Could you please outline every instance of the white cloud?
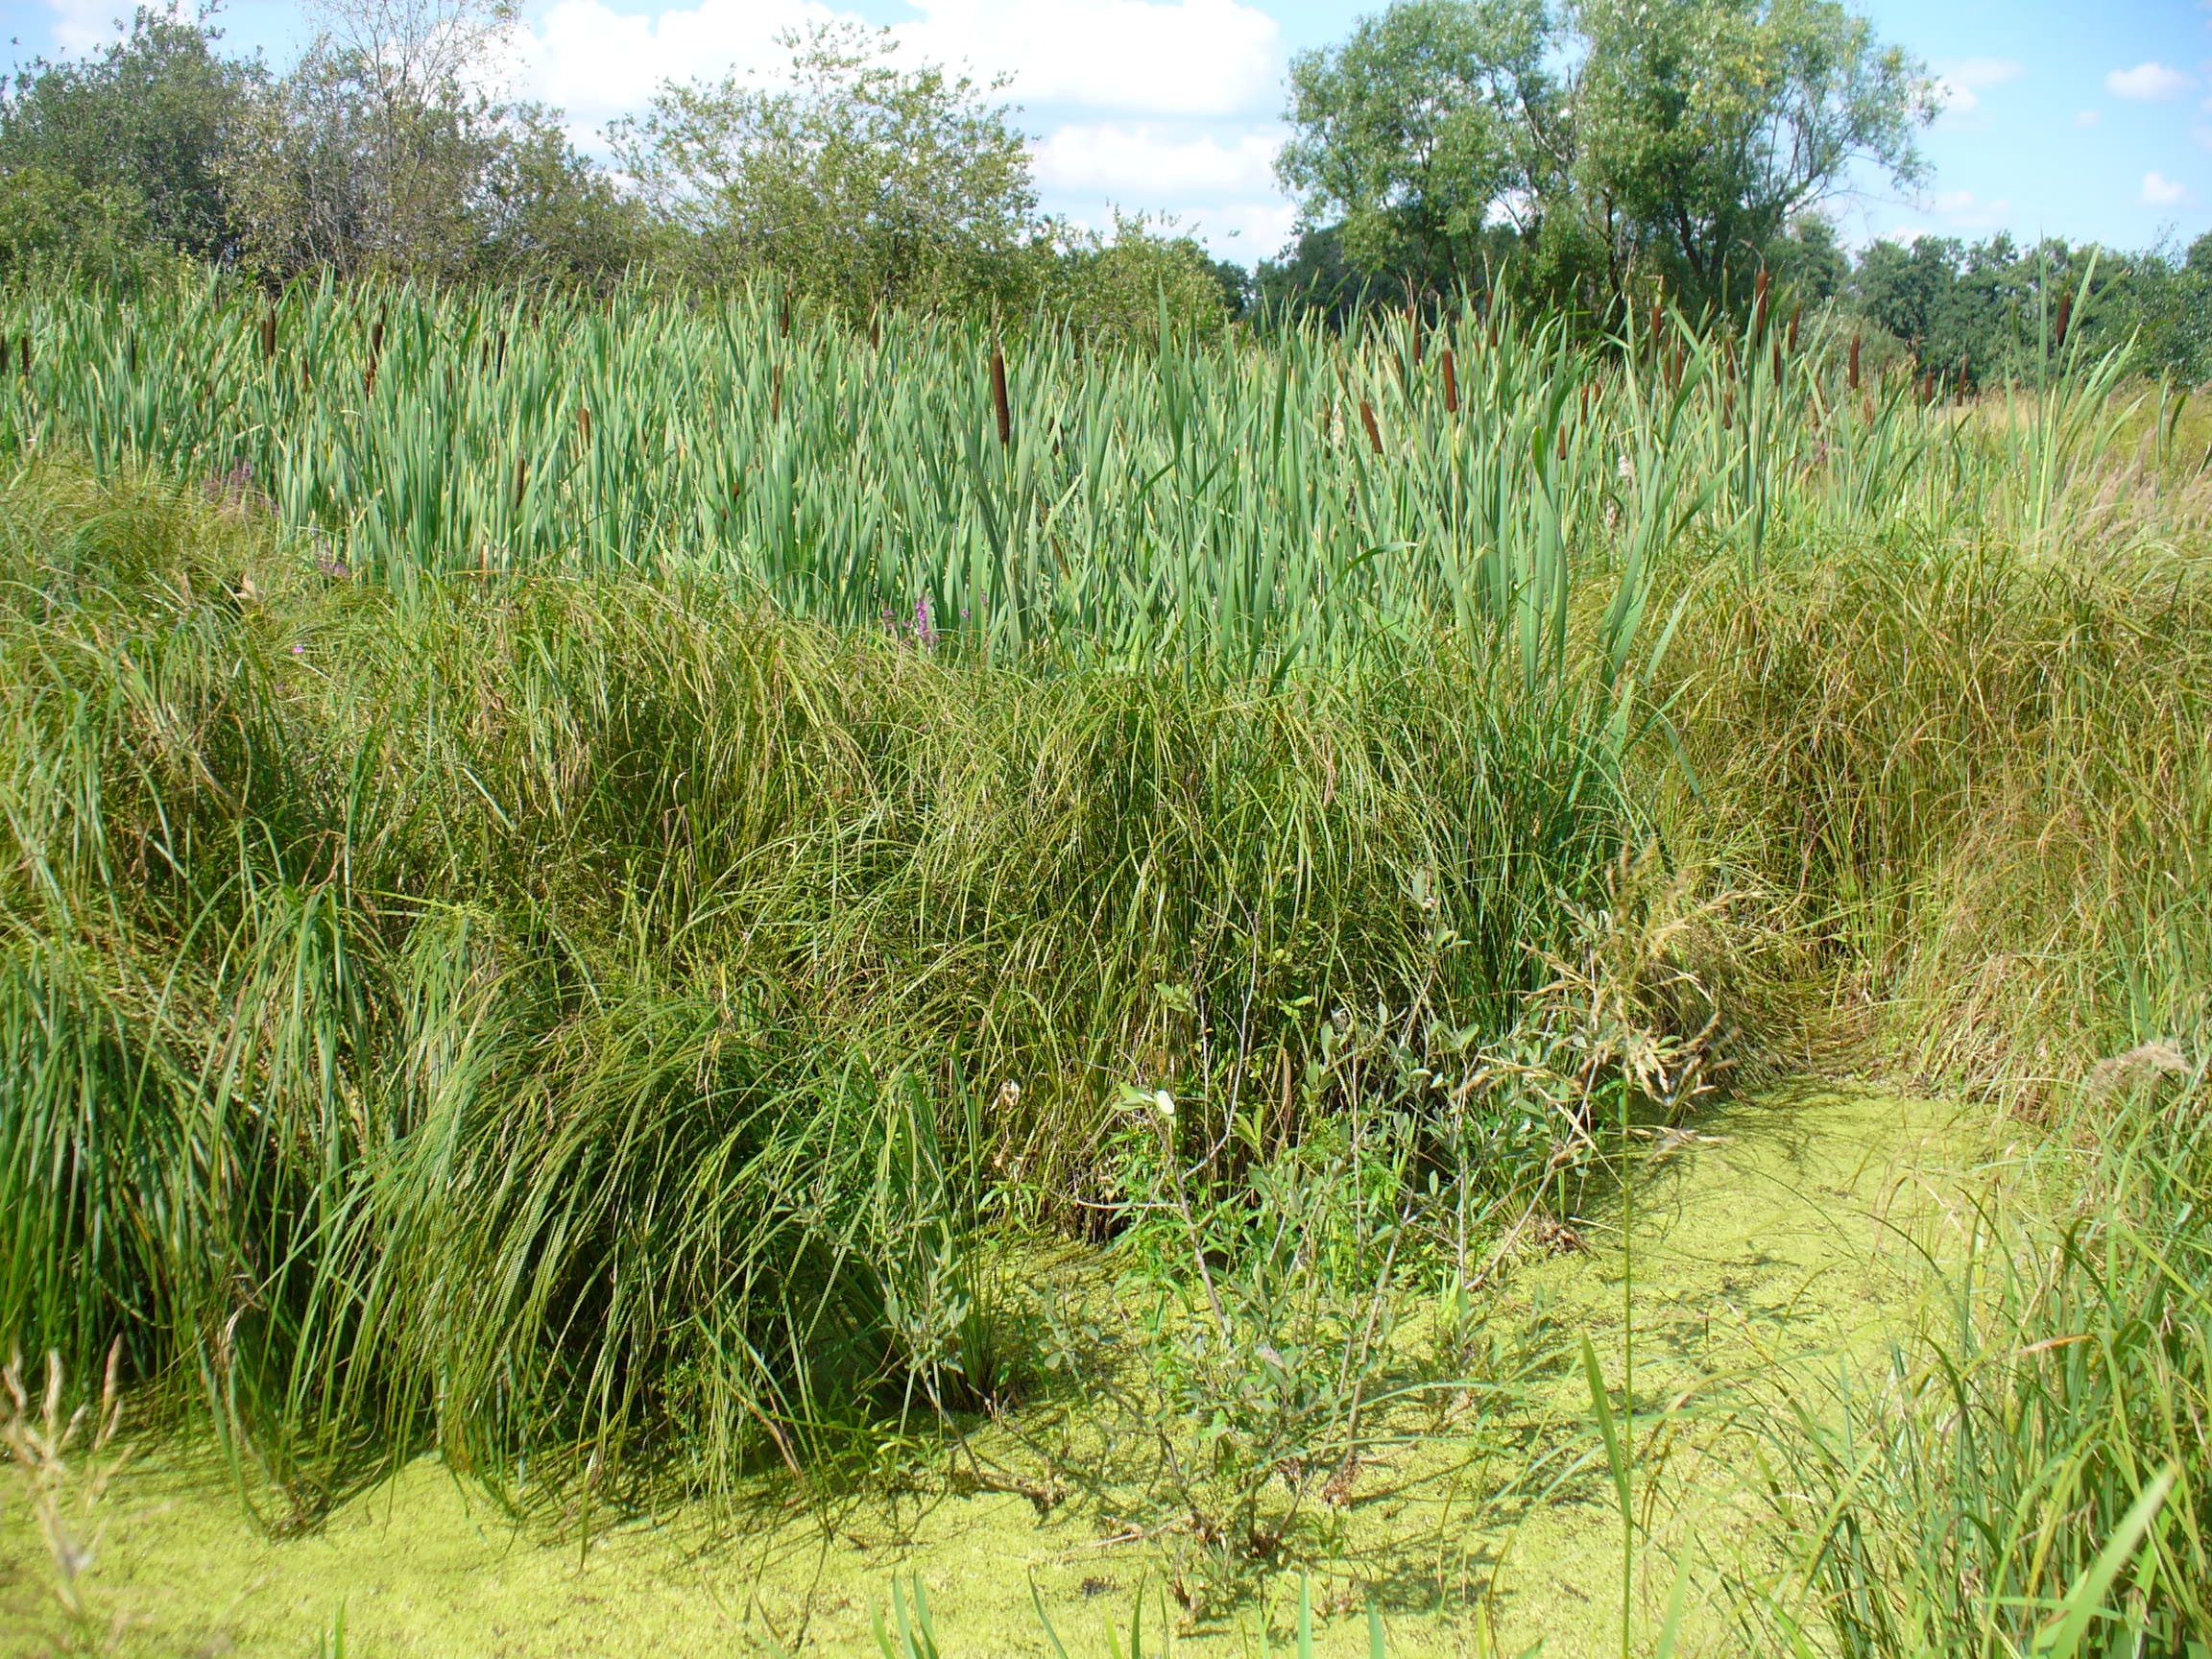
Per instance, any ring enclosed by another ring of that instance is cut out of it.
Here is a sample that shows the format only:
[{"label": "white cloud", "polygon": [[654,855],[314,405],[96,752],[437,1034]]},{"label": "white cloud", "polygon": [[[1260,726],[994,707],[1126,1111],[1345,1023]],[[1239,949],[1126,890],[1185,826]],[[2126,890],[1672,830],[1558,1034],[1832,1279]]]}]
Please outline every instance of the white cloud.
[{"label": "white cloud", "polygon": [[2084,109],[2078,112],[2074,119],[2074,124],[2079,128],[2088,129],[2098,127],[2102,120],[2102,112],[2094,109]]},{"label": "white cloud", "polygon": [[[921,17],[894,26],[903,59],[1010,76],[1009,96],[1024,102],[1085,106],[1133,114],[1216,116],[1260,110],[1272,102],[1281,53],[1276,22],[1241,0],[916,0]],[[521,32],[516,53],[526,91],[580,115],[599,119],[641,106],[662,81],[717,80],[727,74],[766,72],[784,60],[776,35],[845,15],[818,0],[708,0],[648,15],[618,12],[605,0],[559,0],[538,24]],[[116,0],[66,0],[71,5],[112,6]]]},{"label": "white cloud", "polygon": [[1035,149],[1037,178],[1046,188],[1122,194],[1157,201],[1204,194],[1271,194],[1274,189],[1272,164],[1282,139],[1270,134],[1246,132],[1226,142],[1210,135],[1179,139],[1146,124],[1063,125]]},{"label": "white cloud", "polygon": [[2184,184],[2168,179],[2156,170],[2145,174],[2140,198],[2143,204],[2154,206],[2172,206],[2183,204],[2190,200],[2190,192]]},{"label": "white cloud", "polygon": [[2104,84],[2109,91],[2121,98],[2135,101],[2158,102],[2177,99],[2196,86],[2196,79],[2179,70],[2151,60],[2128,70],[2113,70],[2106,75]]},{"label": "white cloud", "polygon": [[51,27],[56,51],[64,56],[75,56],[91,52],[118,37],[115,22],[117,12],[123,9],[119,0],[48,0],[55,18]]},{"label": "white cloud", "polygon": [[896,28],[926,58],[1011,74],[1015,95],[1029,101],[1070,104],[1140,113],[1212,117],[1257,111],[1272,103],[1280,54],[1278,25],[1270,15],[1238,0],[916,0],[925,17]]},{"label": "white cloud", "polygon": [[717,80],[728,73],[752,74],[782,62],[786,55],[774,39],[780,33],[831,20],[832,12],[812,0],[705,0],[692,10],[671,9],[653,15],[617,12],[600,0],[559,0],[535,28],[522,31],[515,48],[522,83],[529,94],[594,122],[643,106],[662,81]]},{"label": "white cloud", "polygon": [[2200,123],[2192,128],[2192,136],[2201,146],[2212,150],[2212,124]]},{"label": "white cloud", "polygon": [[1975,126],[1981,113],[1980,92],[2021,77],[2025,72],[2025,65],[2015,60],[1987,58],[1973,58],[1961,60],[1936,76],[1936,88],[1943,105],[1942,119],[1948,127]]},{"label": "white cloud", "polygon": [[1932,205],[1948,229],[1960,231],[1991,231],[2006,227],[2010,213],[2010,204],[2007,199],[1981,200],[1972,191],[1960,190],[1936,195]]}]

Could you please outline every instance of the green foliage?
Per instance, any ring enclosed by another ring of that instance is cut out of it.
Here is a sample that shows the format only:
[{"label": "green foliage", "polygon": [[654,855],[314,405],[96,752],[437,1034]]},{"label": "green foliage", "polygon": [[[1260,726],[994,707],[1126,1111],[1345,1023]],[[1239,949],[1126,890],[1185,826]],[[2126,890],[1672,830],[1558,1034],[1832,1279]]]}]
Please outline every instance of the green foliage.
[{"label": "green foliage", "polygon": [[0,174],[0,272],[18,282],[81,278],[128,289],[161,262],[149,235],[143,202],[131,191],[117,188],[86,189],[60,174],[36,166],[22,166]]},{"label": "green foliage", "polygon": [[1343,46],[1302,53],[1291,63],[1289,118],[1298,131],[1278,157],[1278,173],[1310,223],[1332,223],[1346,257],[1357,269],[1425,288],[1448,288],[1474,270],[1493,216],[1530,197],[1548,172],[1544,146],[1561,117],[1545,57],[1553,40],[1541,0],[1402,0],[1379,16],[1363,19]]},{"label": "green foliage", "polygon": [[1920,176],[1911,128],[1934,115],[1932,93],[1918,67],[1898,50],[1878,48],[1868,24],[1834,0],[1596,0],[1576,12],[1588,50],[1574,91],[1575,174],[1578,205],[1604,244],[1612,295],[1623,300],[1636,277],[1662,277],[1692,305],[1739,306],[1746,301],[1753,274],[1794,217],[1841,185],[1854,163],[1873,163],[1902,182]]},{"label": "green foliage", "polygon": [[784,37],[793,54],[791,88],[764,91],[733,75],[716,85],[664,85],[644,116],[617,122],[612,132],[617,154],[659,209],[694,236],[703,273],[717,279],[766,271],[791,290],[856,317],[900,305],[986,308],[1019,305],[1025,297],[1023,255],[1040,234],[1024,140],[986,88],[934,67],[900,68],[890,36],[849,25],[819,25],[807,37]]},{"label": "green foliage", "polygon": [[1299,196],[1309,232],[1328,226],[1348,266],[1389,288],[1485,286],[1509,263],[1525,292],[1618,320],[1629,301],[1662,283],[1692,309],[1745,307],[1754,271],[1787,253],[1794,224],[1863,162],[1907,181],[1921,174],[1911,132],[1934,112],[1928,82],[1901,53],[1877,47],[1867,24],[1832,0],[1600,0],[1560,15],[1522,0],[1403,0],[1360,23],[1345,46],[1301,57],[1293,66],[1289,117],[1297,130],[1279,164],[1285,184]]},{"label": "green foliage", "polygon": [[1118,214],[1112,241],[1094,233],[1070,234],[1050,267],[1041,301],[1046,311],[1084,333],[1132,342],[1189,336],[1193,330],[1219,326],[1242,306],[1241,269],[1229,266],[1230,277],[1191,237],[1167,235],[1168,225],[1156,233],[1142,218]]},{"label": "green foliage", "polygon": [[0,95],[0,173],[34,172],[68,181],[78,194],[72,212],[84,223],[74,234],[81,243],[97,239],[124,213],[141,216],[146,236],[196,258],[224,259],[235,252],[235,232],[221,176],[223,163],[268,78],[256,60],[222,56],[206,10],[194,18],[141,6],[126,37],[81,61],[34,61],[16,73],[12,89]]}]

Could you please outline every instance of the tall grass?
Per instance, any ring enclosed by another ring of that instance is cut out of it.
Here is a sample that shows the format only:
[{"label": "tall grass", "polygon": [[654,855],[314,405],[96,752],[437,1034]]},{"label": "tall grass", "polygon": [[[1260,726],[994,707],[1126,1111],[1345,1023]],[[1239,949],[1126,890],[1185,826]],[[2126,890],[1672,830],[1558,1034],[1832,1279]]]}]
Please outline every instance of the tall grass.
[{"label": "tall grass", "polygon": [[563,1477],[718,1485],[764,1456],[803,1464],[887,1423],[991,1394],[964,1234],[987,1185],[1049,1220],[1100,1214],[1116,1089],[1137,1078],[1192,1097],[1177,1155],[1202,1158],[1242,1102],[1279,1145],[1329,1099],[1281,1090],[1336,1009],[1422,1008],[1425,1031],[1503,1027],[1569,897],[1594,893],[1630,823],[1593,694],[1529,693],[1515,668],[1413,650],[1354,676],[1199,690],[1179,668],[1041,677],[781,617],[718,583],[552,576],[380,588],[316,572],[225,508],[36,470],[12,484],[0,547],[8,702],[0,1168],[0,1327],[80,1357],[122,1332],[132,1373],[188,1387],[226,1431],[244,1487],[310,1518],[348,1479],[418,1443],[509,1486]]},{"label": "tall grass", "polygon": [[[2135,397],[2114,357],[2059,347],[2035,393],[1955,408],[1929,387],[1862,384],[1842,342],[1695,336],[1671,318],[1599,350],[1510,315],[1099,350],[1038,325],[1004,346],[966,324],[894,318],[873,339],[747,296],[714,307],[300,287],[274,307],[216,280],[118,305],[96,295],[12,294],[1,321],[38,348],[0,394],[0,1330],[84,1369],[120,1332],[129,1377],[216,1426],[245,1493],[277,1525],[306,1525],[349,1483],[425,1445],[509,1495],[621,1503],[794,1470],[1004,1401],[1024,1382],[978,1239],[999,1221],[1110,1234],[1149,1179],[1190,1234],[1162,1307],[1209,1307],[1219,1347],[1150,1380],[1193,1423],[1276,1335],[1385,1328],[1306,1277],[1349,1224],[1361,1284],[1444,1286],[1463,1324],[1478,1282],[1464,1187],[1540,1179],[1594,1143],[1591,1101],[1675,1096],[1728,1058],[1886,1066],[2053,1115],[2102,1054],[2200,1034],[2212,926],[2206,505],[2173,397]],[[2176,1118],[2081,1186],[2088,1220],[2053,1258],[2003,1255],[2004,1303],[1973,1297],[1874,1420],[1812,1408],[1787,1432],[1815,1603],[1852,1650],[2030,1642],[2167,1462],[2178,1470],[2131,1590],[2149,1632],[2185,1624],[2203,1485],[2191,1358],[2167,1343],[2197,1167]],[[1726,891],[1749,921],[1675,926],[1623,884],[1648,868],[1679,898]],[[1410,1263],[1373,1242],[1421,1205],[1462,1218],[1444,1262]],[[1237,1431],[1269,1448],[1317,1413],[1286,1370]],[[1260,1459],[1206,1500],[1279,1546]],[[1996,1589],[2004,1538],[2042,1551]],[[1134,1135],[1123,1103],[1172,1102]]]}]

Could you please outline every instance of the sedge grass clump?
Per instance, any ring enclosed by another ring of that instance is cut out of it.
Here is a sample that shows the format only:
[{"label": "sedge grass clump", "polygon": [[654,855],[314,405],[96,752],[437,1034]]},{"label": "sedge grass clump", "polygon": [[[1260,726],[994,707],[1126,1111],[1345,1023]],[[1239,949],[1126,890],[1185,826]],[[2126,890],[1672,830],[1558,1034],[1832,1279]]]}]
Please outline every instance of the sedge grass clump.
[{"label": "sedge grass clump", "polygon": [[722,1492],[757,1468],[820,1469],[1006,1396],[1020,1308],[989,1293],[979,1217],[1075,1225],[1106,1186],[1118,1082],[1143,1074],[1189,1101],[1176,1155],[1203,1165],[1228,1123],[1266,1102],[1265,1140],[1291,1145],[1343,1106],[1348,1083],[1281,1096],[1311,1060],[1316,1009],[1421,1005],[1439,1028],[1485,1030],[1509,1020],[1560,896],[1599,884],[1628,823],[1598,696],[1529,695],[1516,666],[1409,648],[1348,677],[1197,688],[1175,668],[1034,674],[782,617],[723,582],[539,578],[375,588],[273,541],[267,517],[46,470],[13,480],[0,639],[10,677],[0,1049],[6,1053],[0,1325],[74,1357],[122,1333],[127,1374],[216,1429],[241,1489],[275,1527],[307,1526],[354,1481],[426,1445],[523,1503],[630,1503],[665,1489]]}]

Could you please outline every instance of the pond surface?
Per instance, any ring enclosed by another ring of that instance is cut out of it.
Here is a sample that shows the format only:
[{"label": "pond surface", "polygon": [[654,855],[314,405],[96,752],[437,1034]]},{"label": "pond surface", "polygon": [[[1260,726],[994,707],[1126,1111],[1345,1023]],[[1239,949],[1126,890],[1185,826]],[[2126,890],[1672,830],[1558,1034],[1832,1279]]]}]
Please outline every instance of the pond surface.
[{"label": "pond surface", "polygon": [[[1741,1422],[1782,1376],[1874,1375],[1890,1336],[1910,1327],[1927,1255],[1941,1256],[1970,1195],[2003,1169],[1987,1114],[1863,1091],[1781,1094],[1706,1116],[1692,1135],[1660,1143],[1635,1199],[1625,1260],[1619,1214],[1576,1217],[1491,1293],[1487,1333],[1534,1355],[1514,1411],[1472,1436],[1444,1402],[1430,1431],[1361,1475],[1341,1519],[1338,1559],[1310,1577],[1321,1652],[1368,1653],[1368,1604],[1379,1608],[1392,1654],[1522,1653],[1541,1637],[1545,1655],[1619,1653],[1623,1529],[1578,1354],[1586,1334],[1616,1391],[1622,1372],[1623,1266],[1633,1274],[1638,1427],[1635,1503],[1646,1527],[1633,1591],[1647,1652],[1685,1555],[1690,1559],[1684,1652],[1743,1651],[1721,1584],[1774,1579],[1753,1440]],[[717,1540],[693,1517],[625,1527],[583,1545],[517,1527],[427,1458],[344,1505],[313,1535],[275,1542],[252,1530],[204,1468],[155,1450],[114,1487],[91,1590],[103,1617],[123,1617],[122,1652],[297,1656],[317,1652],[343,1608],[348,1655],[706,1655],[774,1651],[772,1642],[826,1653],[875,1653],[870,1615],[886,1604],[893,1577],[920,1576],[943,1654],[1050,1654],[1031,1587],[1073,1658],[1105,1651],[1108,1621],[1127,1633],[1132,1597],[1149,1580],[1148,1644],[1161,1617],[1153,1557],[1071,1503],[1044,1518],[1023,1496],[994,1492],[811,1509],[772,1505]],[[12,1491],[0,1528],[0,1655],[39,1651],[47,1596],[39,1550]],[[1179,1651],[1257,1653],[1262,1617],[1280,1647],[1294,1622],[1295,1578],[1227,1621],[1176,1634]],[[1544,1448],[1538,1475],[1507,1467],[1516,1446]]]}]

